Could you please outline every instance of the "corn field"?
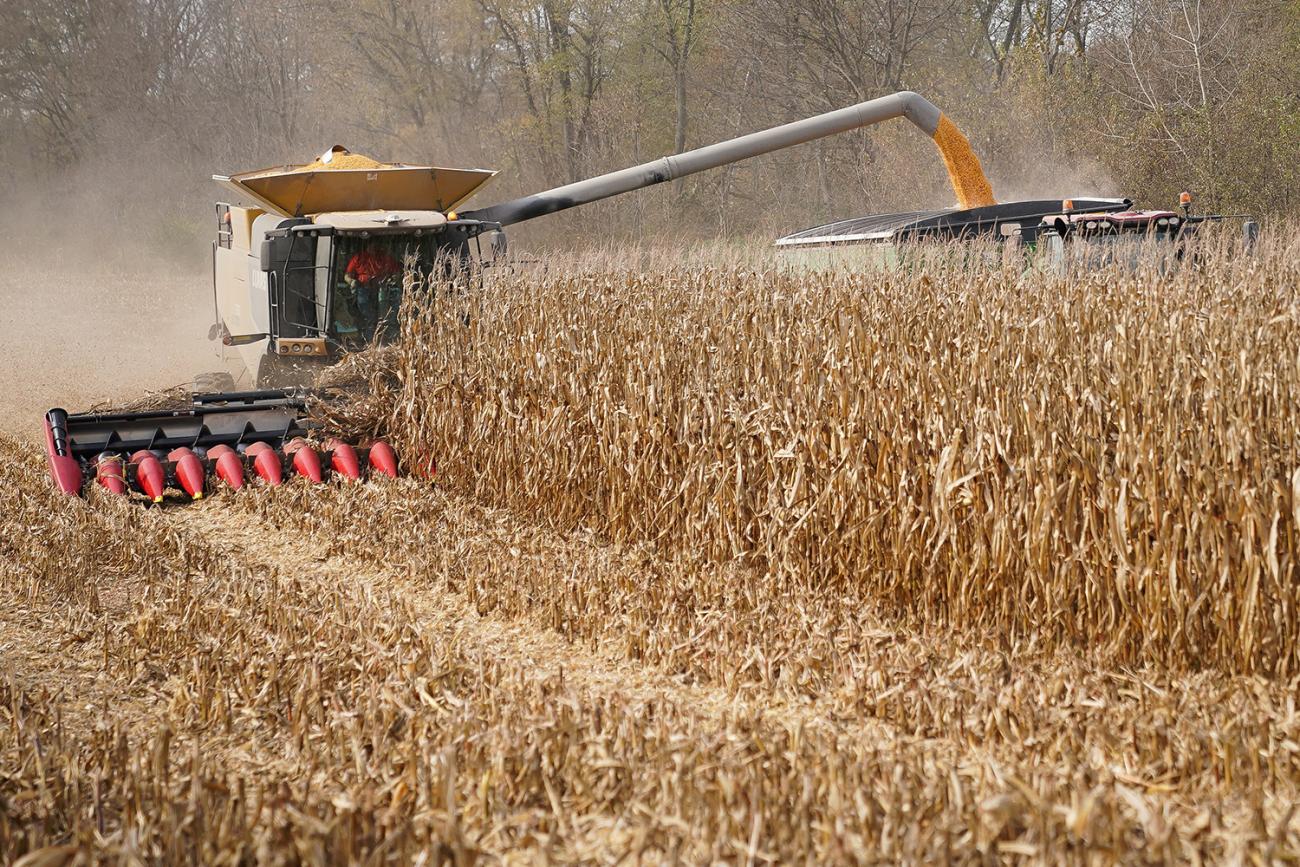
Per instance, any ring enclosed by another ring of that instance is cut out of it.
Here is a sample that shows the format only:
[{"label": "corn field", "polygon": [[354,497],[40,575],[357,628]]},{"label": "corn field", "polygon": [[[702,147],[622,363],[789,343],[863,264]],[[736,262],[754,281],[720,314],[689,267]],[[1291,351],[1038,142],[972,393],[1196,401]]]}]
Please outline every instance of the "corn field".
[{"label": "corn field", "polygon": [[1169,262],[1061,275],[1000,257],[919,250],[897,271],[805,273],[754,262],[599,262],[492,276],[483,290],[409,316],[398,344],[345,365],[335,383],[348,398],[320,409],[340,429],[389,435],[410,464],[437,459],[439,484],[413,478],[222,492],[189,507],[147,509],[92,492],[86,503],[55,494],[31,446],[0,438],[0,598],[0,857],[29,865],[88,863],[1054,863],[1288,861],[1300,858],[1297,609],[1300,240],[1276,231],[1252,254],[1212,245],[1196,268]]},{"label": "corn field", "polygon": [[[973,264],[965,257],[936,255],[903,274],[804,274],[698,268],[610,271],[506,281],[479,298],[468,327],[451,304],[412,324],[362,410],[365,424],[393,432],[409,454],[436,455],[449,487],[566,532],[582,529],[617,542],[648,545],[660,555],[737,569],[745,576],[721,582],[759,607],[805,604],[844,623],[866,608],[910,627],[995,636],[1011,648],[1027,642],[1119,663],[1290,676],[1298,672],[1297,526],[1300,519],[1300,302],[1293,272],[1300,250],[1292,242],[1243,259],[1228,248],[1208,251],[1204,268],[1105,269],[1062,279],[1011,261]],[[724,610],[745,601],[708,597]]]}]

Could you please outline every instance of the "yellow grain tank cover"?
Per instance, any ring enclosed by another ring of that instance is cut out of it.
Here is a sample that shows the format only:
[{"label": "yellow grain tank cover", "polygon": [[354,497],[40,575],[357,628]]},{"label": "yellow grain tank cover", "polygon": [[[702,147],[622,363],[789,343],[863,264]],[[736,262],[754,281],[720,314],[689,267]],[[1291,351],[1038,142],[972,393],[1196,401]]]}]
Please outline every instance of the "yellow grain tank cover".
[{"label": "yellow grain tank cover", "polygon": [[229,175],[214,175],[213,179],[273,212],[286,216],[303,216],[328,212],[383,210],[435,210],[447,212],[467,199],[497,172],[483,169],[460,169],[380,163],[337,146],[318,159],[304,165],[288,165]]}]

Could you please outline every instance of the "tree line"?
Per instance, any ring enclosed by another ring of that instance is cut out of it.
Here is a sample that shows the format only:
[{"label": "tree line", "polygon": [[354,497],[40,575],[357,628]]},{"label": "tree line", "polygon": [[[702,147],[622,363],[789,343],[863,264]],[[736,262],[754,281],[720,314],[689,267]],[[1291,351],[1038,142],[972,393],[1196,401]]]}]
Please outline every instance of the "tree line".
[{"label": "tree line", "polygon": [[[336,142],[383,159],[498,168],[497,195],[528,192],[903,89],[917,90],[942,107],[969,136],[1002,198],[1091,193],[1132,195],[1149,205],[1169,205],[1187,187],[1205,208],[1294,215],[1300,203],[1300,1],[1230,0],[361,0],[345,5],[319,0],[9,0],[0,51],[0,193],[17,199],[58,190],[63,200],[101,207],[142,200],[182,221],[214,196],[207,175],[309,159]],[[554,223],[558,230],[576,234],[592,224],[617,237],[771,231],[850,214],[950,204],[944,173],[931,144],[905,124],[830,139],[691,179]]]}]

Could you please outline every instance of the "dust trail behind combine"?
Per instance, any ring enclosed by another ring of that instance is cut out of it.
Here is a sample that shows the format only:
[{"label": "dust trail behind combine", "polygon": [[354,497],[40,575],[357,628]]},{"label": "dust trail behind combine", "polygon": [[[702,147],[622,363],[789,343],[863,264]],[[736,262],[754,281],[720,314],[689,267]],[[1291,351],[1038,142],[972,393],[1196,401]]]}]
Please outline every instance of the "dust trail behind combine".
[{"label": "dust trail behind combine", "polygon": [[140,397],[142,393],[188,382],[197,373],[221,368],[205,337],[210,318],[210,285],[201,273],[167,266],[157,272],[117,273],[54,267],[13,266],[8,262],[0,272],[0,370],[4,371],[0,400],[0,431],[28,440],[39,433],[41,412],[55,405],[80,410],[102,400]]}]

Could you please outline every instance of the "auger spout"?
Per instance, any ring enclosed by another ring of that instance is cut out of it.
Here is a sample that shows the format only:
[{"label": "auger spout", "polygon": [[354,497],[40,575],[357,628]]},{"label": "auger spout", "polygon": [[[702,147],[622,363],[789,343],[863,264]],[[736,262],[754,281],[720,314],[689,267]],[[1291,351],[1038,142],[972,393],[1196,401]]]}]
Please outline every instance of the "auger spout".
[{"label": "auger spout", "polygon": [[898,118],[906,118],[937,142],[955,191],[963,207],[993,204],[992,192],[966,139],[935,105],[915,92],[905,91],[663,158],[477,210],[461,213],[464,218],[495,222],[505,226],[668,181],[807,142]]}]

